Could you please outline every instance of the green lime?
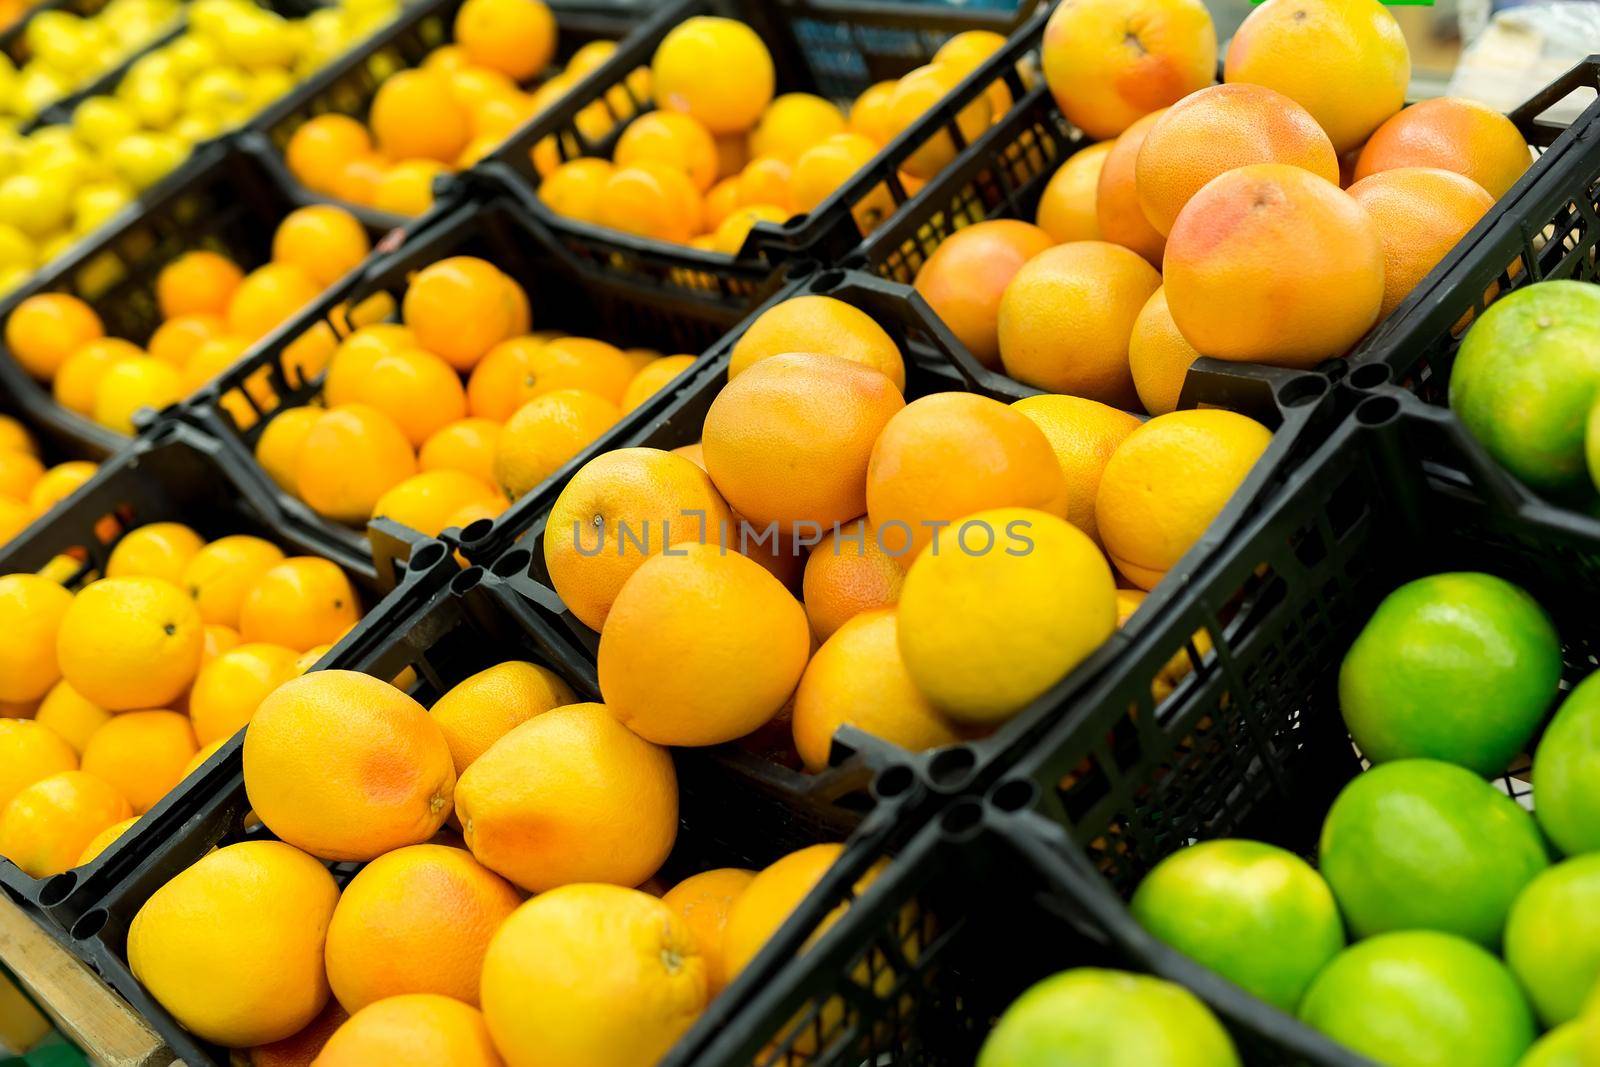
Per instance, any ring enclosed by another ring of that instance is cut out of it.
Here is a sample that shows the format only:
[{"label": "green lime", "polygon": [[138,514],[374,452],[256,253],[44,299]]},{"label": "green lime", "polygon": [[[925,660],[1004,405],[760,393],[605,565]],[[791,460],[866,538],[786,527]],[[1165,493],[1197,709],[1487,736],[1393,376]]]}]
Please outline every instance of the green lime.
[{"label": "green lime", "polygon": [[1534,1044],[1517,1064],[1517,1067],[1585,1067],[1582,1056],[1584,1032],[1580,1023],[1570,1022],[1550,1031]]},{"label": "green lime", "polygon": [[1554,844],[1566,855],[1600,851],[1600,674],[1592,674],[1570,692],[1548,727],[1535,754],[1532,777],[1538,821]]},{"label": "green lime", "polygon": [[1299,1016],[1312,1027],[1387,1067],[1512,1067],[1535,1039],[1535,1020],[1513,976],[1500,961],[1479,946],[1455,936],[1429,931],[1407,931],[1380,935],[1347,948],[1315,979],[1300,1008]]},{"label": "green lime", "polygon": [[1132,898],[1131,911],[1137,921],[1159,939],[1286,1012],[1293,1013],[1311,980],[1345,945],[1344,930],[1334,898],[1322,876],[1296,855],[1271,845],[1247,840],[1221,840],[1200,843],[1169,856],[1147,875]]},{"label": "green lime", "polygon": [[1600,853],[1563,861],[1532,880],[1513,905],[1505,930],[1505,958],[1529,994],[1541,1019],[1550,1027],[1578,1018],[1600,977]]},{"label": "green lime", "polygon": [[1498,773],[1524,748],[1556,697],[1563,663],[1559,639],[1549,617],[1520,587],[1488,574],[1465,572],[1433,575],[1404,584],[1384,599],[1346,654],[1339,676],[1339,700],[1346,725],[1362,753],[1374,763],[1411,758],[1431,758],[1458,764],[1485,776]]},{"label": "green lime", "polygon": [[1531,487],[1560,491],[1589,485],[1585,451],[1585,428],[1600,384],[1600,286],[1577,281],[1559,280],[1526,286],[1496,301],[1474,322],[1461,343],[1449,384],[1449,403],[1466,427],[1498,461]]},{"label": "green lime", "polygon": [[1230,1037],[1209,1009],[1187,989],[1162,979],[1110,970],[1082,968],[1059,973],[1030,986],[1001,1016],[978,1055],[977,1067],[1238,1067],[1240,1062]]},{"label": "green lime", "polygon": [[1396,930],[1436,930],[1459,935],[1489,947],[1498,946],[1511,903],[1534,876],[1549,866],[1545,847],[1532,816],[1504,794],[1460,766],[1431,760],[1405,760],[1377,766],[1349,782],[1337,797],[1323,824],[1318,861],[1353,935],[1360,938]]}]

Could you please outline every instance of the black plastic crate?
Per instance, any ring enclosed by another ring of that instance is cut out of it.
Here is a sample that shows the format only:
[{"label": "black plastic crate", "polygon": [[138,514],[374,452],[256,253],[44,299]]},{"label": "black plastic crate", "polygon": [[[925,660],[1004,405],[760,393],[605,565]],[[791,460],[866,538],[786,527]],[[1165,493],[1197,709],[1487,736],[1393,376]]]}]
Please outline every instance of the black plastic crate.
[{"label": "black plastic crate", "polygon": [[[442,203],[404,234],[395,231],[365,264],[325,292],[318,302],[265,338],[244,359],[178,408],[179,415],[217,437],[263,494],[271,495],[288,520],[311,535],[357,553],[367,550],[365,532],[323,518],[272,483],[254,460],[254,447],[271,418],[283,410],[312,403],[321,396],[321,378],[304,380],[285,364],[285,350],[295,339],[314,327],[332,328],[338,305],[356,306],[381,293],[388,293],[398,308],[411,273],[450,255],[483,256],[518,281],[529,295],[534,329],[554,328],[613,341],[623,346],[641,345],[668,352],[698,352],[733,324],[713,309],[686,308],[668,297],[644,301],[621,286],[577,274],[523,209],[508,196]],[[622,418],[600,441],[617,439],[661,409],[673,391],[667,388]],[[224,402],[236,411],[249,411],[255,420],[243,430]]]},{"label": "black plastic crate", "polygon": [[[1322,375],[1206,361],[1187,379],[1182,406],[1223,406],[1251,416],[1274,430],[1274,440],[1223,512],[1165,580],[1152,591],[1132,620],[1063,680],[987,738],[913,754],[853,730],[836,738],[833,766],[816,776],[772,763],[768,773],[795,796],[814,795],[819,789],[836,803],[849,804],[848,782],[869,778],[871,768],[902,762],[916,766],[935,792],[951,796],[980,787],[1003,770],[1003,755],[1049,728],[1099,673],[1118,662],[1122,647],[1165,614],[1167,601],[1174,599],[1256,508],[1292,475],[1297,461],[1333,423],[1335,401]],[[743,331],[742,325],[704,355],[705,367],[659,411],[625,435],[609,435],[568,464],[550,483],[524,498],[491,527],[478,523],[463,532],[463,552],[476,563],[493,559],[492,571],[536,610],[552,617],[585,653],[587,676],[594,677],[598,635],[570,614],[552,588],[544,564],[542,535],[551,506],[580,467],[599,452],[625,447],[673,448],[698,441],[706,412],[725,382],[730,350]],[[785,290],[773,302],[806,292],[827,294],[871,314],[908,354],[906,397],[948,390],[974,391],[1006,402],[1039,392],[980,367],[911,289],[859,272],[825,272]]]},{"label": "black plastic crate", "polygon": [[[458,568],[441,545],[424,556],[420,543],[393,542],[393,553],[376,568],[369,557],[354,556],[285,528],[268,500],[261,500],[231,466],[225,451],[203,434],[180,422],[165,422],[103,464],[96,476],[14,539],[0,546],[0,574],[37,572],[61,554],[75,558],[79,568],[64,584],[75,589],[103,574],[112,549],[124,533],[153,522],[172,521],[186,523],[207,539],[243,532],[274,541],[288,553],[329,557],[350,575],[369,610],[337,649],[368,642],[370,631],[388,632],[388,619],[426,583],[443,584]],[[67,925],[131,864],[174,831],[191,796],[205,791],[215,775],[208,771],[176,787],[90,865],[46,879],[33,879],[0,856],[0,887],[56,924]],[[385,590],[398,590],[385,600]]]},{"label": "black plastic crate", "polygon": [[[861,228],[851,211],[872,197],[892,199],[898,218],[911,195],[899,176],[899,164],[935,138],[949,136],[958,148],[968,143],[956,123],[956,101],[968,102],[1001,81],[1016,98],[1026,89],[1019,71],[1002,60],[1021,53],[1013,41],[888,146],[812,211],[781,224],[759,222],[736,257],[648,239],[555,215],[536,196],[540,175],[530,157],[535,146],[550,137],[563,160],[585,156],[609,156],[628,121],[652,107],[626,84],[629,73],[649,65],[658,45],[672,28],[691,16],[728,13],[754,27],[773,55],[777,92],[807,91],[832,99],[853,98],[875,82],[900,76],[929,62],[941,44],[956,33],[979,28],[1010,35],[1039,2],[1022,0],[1002,10],[908,3],[834,3],[827,0],[730,0],[679,0],[661,6],[631,39],[569,94],[488,156],[478,169],[516,191],[587,272],[625,278],[640,291],[673,291],[683,298],[746,311],[782,284],[784,264],[836,264],[861,241]],[[595,104],[607,111],[615,125],[601,138],[586,137],[578,123],[579,112]],[[1043,26],[1043,9],[1026,24]]]},{"label": "black plastic crate", "polygon": [[[756,788],[721,761],[698,750],[673,750],[681,801],[679,839],[663,870],[674,876],[731,864],[758,868],[799,847],[823,841],[850,841],[845,855],[817,893],[777,935],[791,945],[804,940],[837,899],[817,899],[829,886],[848,885],[883,852],[885,842],[910,833],[922,815],[924,795],[904,766],[879,780],[876,805],[846,828],[822,824]],[[485,582],[485,571],[470,567],[427,596],[414,598],[360,640],[343,641],[318,668],[358,670],[387,680],[412,667],[418,680],[409,691],[426,706],[472,673],[507,659],[535,660],[563,674],[569,653],[563,637],[531,616],[513,613]],[[133,916],[153,892],[216,845],[271,836],[261,826],[245,827],[249,805],[242,780],[242,733],[218,751],[184,811],[181,828],[145,854],[71,927],[71,947],[150,1023],[186,1065],[227,1067],[229,1052],[189,1035],[134,979],[126,961],[126,933]],[[769,946],[706,1014],[718,1018],[743,1017],[737,1010],[743,1000],[785,970],[786,954]],[[356,872],[357,864],[329,864],[341,886]],[[580,699],[594,695],[581,677],[566,675]],[[445,559],[442,541],[418,551]]]},{"label": "black plastic crate", "polygon": [[[65,292],[85,300],[102,319],[108,334],[143,345],[162,321],[154,290],[160,269],[185,252],[203,249],[225,254],[246,272],[269,261],[276,224],[294,208],[324,201],[282,184],[252,156],[224,143],[201,148],[177,174],[124,211],[98,233],[40,271],[31,281],[0,303],[0,322],[25,298],[43,292]],[[56,403],[47,385],[32,379],[0,344],[0,387],[8,391],[28,422],[72,454],[99,458],[127,444],[130,439]],[[369,236],[377,240],[384,231],[369,229]]]}]

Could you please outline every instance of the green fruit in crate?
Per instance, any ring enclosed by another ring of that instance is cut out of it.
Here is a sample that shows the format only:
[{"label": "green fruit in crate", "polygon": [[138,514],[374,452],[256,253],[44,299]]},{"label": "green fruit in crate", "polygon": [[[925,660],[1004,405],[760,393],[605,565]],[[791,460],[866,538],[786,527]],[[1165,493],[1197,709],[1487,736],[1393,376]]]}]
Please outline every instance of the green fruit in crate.
[{"label": "green fruit in crate", "polygon": [[1535,1038],[1534,1017],[1513,976],[1500,961],[1479,946],[1458,937],[1429,931],[1408,931],[1382,935],[1346,948],[1314,981],[1298,1012],[1306,1023],[1352,1049],[1390,1067],[1513,1067]]},{"label": "green fruit in crate", "polygon": [[1506,927],[1505,957],[1545,1024],[1552,1027],[1578,1018],[1600,979],[1600,855],[1589,855],[1561,862],[1533,880],[1516,900]]},{"label": "green fruit in crate", "polygon": [[1560,640],[1542,608],[1521,588],[1491,575],[1465,572],[1433,575],[1404,584],[1385,598],[1348,651],[1339,674],[1339,698],[1344,721],[1362,754],[1376,764],[1411,757],[1453,762],[1484,776],[1500,773],[1524,747],[1555,700],[1562,667]]},{"label": "green fruit in crate", "polygon": [[1467,428],[1497,460],[1528,485],[1540,490],[1563,491],[1589,486],[1585,454],[1585,429],[1600,386],[1600,285],[1562,279],[1526,286],[1495,301],[1473,324],[1462,341],[1450,378],[1449,403]]},{"label": "green fruit in crate", "polygon": [[1402,760],[1375,767],[1347,783],[1328,812],[1320,839],[1319,863],[1354,937],[1366,937],[1394,930],[1437,930],[1464,937],[1490,947],[1498,946],[1511,903],[1533,877],[1549,866],[1545,846],[1532,816],[1502,792],[1463,768],[1433,760]]},{"label": "green fruit in crate", "polygon": [[1082,968],[1060,973],[1036,983],[1015,1000],[999,1019],[979,1054],[976,1067],[1236,1067],[1240,1062],[1229,1036],[1206,1005],[1186,989],[1162,979],[1110,970]]},{"label": "green fruit in crate", "polygon": [[1147,875],[1130,901],[1133,917],[1154,936],[1284,1011],[1293,1013],[1311,980],[1345,945],[1344,928],[1332,893],[1319,873],[1294,854],[1264,843],[1241,840],[1224,840],[1199,843],[1167,857]]},{"label": "green fruit in crate", "polygon": [[1572,1021],[1546,1033],[1517,1063],[1517,1067],[1586,1067],[1583,1057],[1584,1037],[1582,1025]]},{"label": "green fruit in crate", "polygon": [[1536,799],[1535,814],[1545,832],[1560,851],[1568,855],[1600,851],[1600,674],[1593,674],[1569,693],[1541,739],[1534,759],[1532,779]]}]

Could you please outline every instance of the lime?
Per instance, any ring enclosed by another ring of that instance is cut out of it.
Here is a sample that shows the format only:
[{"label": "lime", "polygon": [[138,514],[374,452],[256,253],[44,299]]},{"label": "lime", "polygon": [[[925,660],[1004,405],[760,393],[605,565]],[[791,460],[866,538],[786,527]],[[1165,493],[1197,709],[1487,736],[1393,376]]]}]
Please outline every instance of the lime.
[{"label": "lime", "polygon": [[1588,485],[1584,446],[1586,422],[1600,385],[1600,287],[1585,282],[1558,280],[1531,285],[1508,294],[1491,305],[1469,329],[1458,351],[1449,386],[1449,405],[1488,451],[1525,483],[1538,489],[1563,490]]},{"label": "lime", "polygon": [[1582,1057],[1584,1032],[1580,1023],[1570,1022],[1550,1031],[1534,1044],[1517,1064],[1517,1067],[1585,1067]]},{"label": "lime", "polygon": [[1390,1067],[1512,1067],[1535,1039],[1535,1021],[1514,977],[1500,961],[1479,946],[1455,936],[1430,931],[1406,931],[1381,935],[1346,948],[1312,983],[1298,1013],[1307,1024],[1355,1050]]},{"label": "lime", "polygon": [[1462,936],[1490,947],[1498,946],[1511,903],[1535,875],[1549,866],[1545,847],[1533,817],[1504,794],[1460,766],[1430,760],[1404,760],[1375,767],[1348,783],[1333,803],[1322,828],[1319,864],[1354,936],[1363,937],[1395,930],[1438,930]]},{"label": "lime", "polygon": [[1311,980],[1345,945],[1344,929],[1332,893],[1323,878],[1299,857],[1275,846],[1246,840],[1220,840],[1197,844],[1167,857],[1147,875],[1132,898],[1131,911],[1136,920],[1154,936],[1282,1010],[1293,1013]]},{"label": "lime", "polygon": [[1109,970],[1082,968],[1056,974],[1031,986],[1004,1012],[979,1053],[976,1067],[1238,1067],[1240,1062],[1229,1036],[1205,1004],[1184,988],[1162,979]]},{"label": "lime", "polygon": [[1386,596],[1347,653],[1339,677],[1339,698],[1346,726],[1365,756],[1374,763],[1410,758],[1431,758],[1458,764],[1485,776],[1500,772],[1527,743],[1555,699],[1562,667],[1560,641],[1548,616],[1524,590],[1493,575],[1465,572],[1433,575],[1407,583]]},{"label": "lime", "polygon": [[1532,777],[1538,821],[1554,844],[1567,855],[1600,851],[1600,674],[1594,674],[1574,688],[1564,701],[1541,740],[1535,755]]},{"label": "lime", "polygon": [[1505,958],[1529,994],[1541,1019],[1551,1027],[1580,1017],[1585,1001],[1600,979],[1600,853],[1566,860],[1535,878],[1514,902],[1505,931]]}]

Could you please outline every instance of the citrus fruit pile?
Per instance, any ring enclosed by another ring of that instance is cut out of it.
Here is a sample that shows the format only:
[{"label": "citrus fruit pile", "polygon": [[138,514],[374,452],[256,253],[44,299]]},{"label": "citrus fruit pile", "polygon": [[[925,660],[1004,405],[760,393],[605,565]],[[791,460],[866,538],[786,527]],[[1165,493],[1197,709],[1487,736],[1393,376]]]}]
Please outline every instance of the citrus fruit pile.
[{"label": "citrus fruit pile", "polygon": [[[1530,148],[1509,119],[1469,99],[1439,98],[1402,109],[1411,63],[1399,26],[1378,0],[1312,4],[1272,0],[1252,10],[1227,49],[1224,83],[1213,84],[1218,44],[1201,0],[1094,0],[1057,7],[1043,34],[1044,76],[1065,116],[1099,142],[1078,151],[1058,169],[1042,193],[1033,225],[1017,220],[990,220],[962,229],[943,242],[920,270],[915,285],[980,361],[1030,385],[1159,414],[1174,409],[1188,366],[1199,356],[1305,369],[1347,352],[1403,299],[1531,165]],[[1120,47],[1125,26],[1129,35],[1140,47]],[[1159,65],[1168,77],[1158,80],[1144,72]]]},{"label": "citrus fruit pile", "polygon": [[693,357],[619,348],[602,341],[530,329],[528,298],[518,283],[484,259],[458,255],[436,262],[413,275],[401,301],[401,323],[376,323],[358,328],[339,342],[328,363],[321,406],[290,407],[277,413],[256,442],[256,459],[277,484],[329,519],[358,526],[382,514],[433,537],[442,530],[498,515],[513,500],[542,483],[619,419],[691,365]]},{"label": "citrus fruit pile", "polygon": [[343,570],[323,558],[289,556],[268,540],[238,533],[207,542],[183,523],[161,522],[134,528],[119,540],[107,559],[106,573],[74,593],[42,575],[16,574],[0,577],[0,622],[11,636],[0,658],[0,695],[9,716],[0,720],[0,852],[31,877],[44,878],[87,862],[244,727],[263,698],[319,660],[361,617],[361,600]]},{"label": "citrus fruit pile", "polygon": [[[342,670],[315,671],[285,683],[262,702],[245,733],[244,782],[251,808],[277,839],[248,841],[214,850],[157,890],[137,912],[128,935],[128,962],[139,981],[191,1032],[224,1046],[316,1059],[321,1064],[647,1064],[660,1059],[725,983],[739,973],[843,851],[825,843],[792,852],[761,870],[714,867],[668,885],[656,877],[679,832],[678,780],[670,752],[635,734],[605,705],[577,703],[561,678],[537,664],[512,660],[467,677],[426,709],[400,689],[369,676]],[[341,889],[325,863],[364,864]]]},{"label": "citrus fruit pile", "polygon": [[[112,0],[87,18],[62,9],[39,11],[22,30],[22,44],[28,59],[19,67],[8,57],[0,56],[0,114],[19,122],[32,119],[46,108],[98,78],[170,28],[180,15],[181,5],[173,0]],[[15,18],[0,14],[0,22],[11,23]]]},{"label": "citrus fruit pile", "polygon": [[[271,247],[272,261],[247,273],[225,255],[209,250],[187,251],[160,269],[154,289],[162,322],[141,345],[130,339],[106,336],[100,317],[87,303],[66,293],[42,293],[23,300],[5,321],[5,340],[12,355],[34,378],[49,382],[60,405],[121,433],[132,434],[135,414],[143,409],[158,410],[184,398],[233,365],[257,341],[299,311],[365,258],[371,247],[365,229],[346,210],[332,205],[312,205],[292,211],[277,227]],[[289,351],[287,360],[296,372],[307,377],[323,371],[329,352],[314,339]]]},{"label": "citrus fruit pile", "polygon": [[[585,157],[562,162],[556,143],[548,139],[533,148],[533,162],[542,179],[538,196],[556,214],[644,237],[736,256],[756,221],[781,222],[815,208],[1005,43],[1003,36],[987,31],[967,31],[947,40],[930,62],[899,79],[871,85],[846,109],[816,94],[793,92],[774,96],[774,65],[765,44],[751,27],[731,19],[701,15],[687,20],[666,34],[653,57],[648,79],[637,79],[658,109],[636,118],[618,138],[611,159]],[[900,181],[912,193],[956,158],[956,146],[948,133],[939,132],[904,161]],[[998,82],[960,112],[957,123],[969,142],[1005,114],[1011,105],[1009,89]],[[851,208],[863,231],[870,231],[894,210],[895,200],[882,184]],[[614,119],[605,101],[596,101],[577,116],[577,127],[590,139],[603,138]]]},{"label": "citrus fruit pile", "polygon": [[544,78],[557,49],[557,22],[543,0],[467,0],[456,13],[451,42],[437,46],[418,67],[391,73],[374,95],[364,123],[346,114],[328,113],[309,119],[295,131],[284,150],[289,171],[311,191],[393,214],[419,215],[431,207],[434,178],[473,165],[609,57],[616,45],[607,41],[591,42],[575,52],[564,70]]},{"label": "citrus fruit pile", "polygon": [[47,468],[42,460],[39,445],[23,424],[10,416],[0,415],[0,546],[9,540],[92,477],[98,466],[93,462],[77,460],[63,462]]}]

